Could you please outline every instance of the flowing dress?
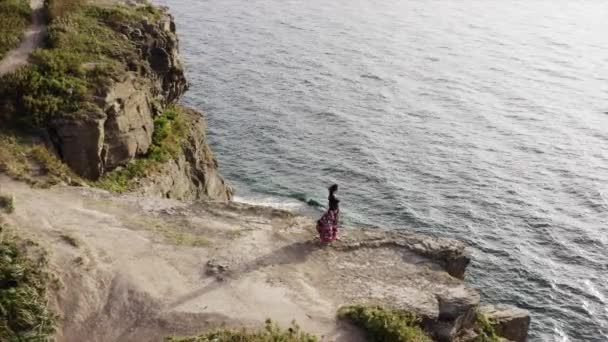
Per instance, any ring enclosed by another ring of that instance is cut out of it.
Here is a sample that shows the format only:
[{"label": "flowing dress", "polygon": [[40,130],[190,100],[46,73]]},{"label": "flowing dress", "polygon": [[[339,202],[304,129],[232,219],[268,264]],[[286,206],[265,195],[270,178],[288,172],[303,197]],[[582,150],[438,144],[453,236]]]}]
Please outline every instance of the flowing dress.
[{"label": "flowing dress", "polygon": [[337,239],[339,219],[339,210],[334,210],[328,209],[324,215],[318,220],[317,225],[317,229],[320,238],[322,242],[331,242]]}]

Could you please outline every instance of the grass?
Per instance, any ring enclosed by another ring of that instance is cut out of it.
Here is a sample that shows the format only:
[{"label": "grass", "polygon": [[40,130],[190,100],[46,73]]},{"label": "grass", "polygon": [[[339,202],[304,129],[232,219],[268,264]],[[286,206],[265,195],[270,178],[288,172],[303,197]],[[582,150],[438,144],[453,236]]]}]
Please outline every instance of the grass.
[{"label": "grass", "polygon": [[348,320],[366,332],[368,336],[368,340],[372,342],[384,342],[388,341],[395,342],[429,342],[433,341],[429,335],[422,329],[421,320],[415,315],[403,310],[397,310],[379,306],[353,305],[342,307],[338,312],[338,317]]},{"label": "grass", "polygon": [[186,224],[180,225],[175,225],[157,224],[153,226],[153,231],[157,232],[164,236],[165,240],[171,244],[179,246],[204,247],[211,245],[211,242],[204,236],[192,233],[186,230],[188,229]]},{"label": "grass", "polygon": [[85,0],[45,0],[44,3],[47,14],[50,20],[54,20],[80,10],[85,4]]},{"label": "grass", "polygon": [[44,270],[47,263],[44,255],[35,260],[27,256],[27,251],[33,244],[21,240],[8,232],[6,227],[0,226],[0,341],[47,341],[54,332],[54,317],[47,307],[46,286],[49,280],[49,276]]},{"label": "grass", "polygon": [[481,312],[477,311],[476,313],[476,317],[475,321],[474,330],[477,334],[477,337],[472,342],[499,342],[500,340],[499,336],[496,331],[490,320]]},{"label": "grass", "polygon": [[6,131],[0,131],[0,173],[4,173],[13,179],[23,181],[35,187],[47,188],[62,181],[70,183],[80,180],[72,171],[47,149],[46,146],[34,138],[29,137],[25,135]]},{"label": "grass", "polygon": [[124,32],[126,26],[134,28],[143,27],[145,21],[158,17],[158,11],[149,6],[131,7],[119,5],[104,7],[92,5],[83,5],[80,1],[52,0],[46,3],[52,20],[48,28],[48,39],[47,48],[36,50],[30,57],[32,64],[0,79],[0,119],[18,126],[33,129],[46,128],[51,120],[58,118],[85,118],[99,115],[102,111],[95,97],[102,94],[113,81],[118,80],[128,71],[139,71],[144,73],[151,68],[146,61],[142,60],[137,47]]},{"label": "grass", "polygon": [[282,329],[274,322],[267,320],[265,326],[261,329],[254,331],[242,329],[243,330],[218,330],[195,337],[171,337],[166,339],[167,342],[316,342],[320,340],[312,335],[301,331],[300,327],[294,322],[288,329]]},{"label": "grass", "polygon": [[168,108],[162,115],[157,116],[154,120],[154,131],[152,139],[152,144],[146,156],[140,159],[136,159],[125,167],[105,174],[102,178],[97,181],[92,183],[95,186],[111,191],[120,193],[128,191],[133,188],[135,180],[142,178],[157,170],[165,163],[171,159],[177,157],[181,151],[181,144],[186,134],[186,125],[180,108],[176,106]]},{"label": "grass", "polygon": [[14,200],[13,196],[6,195],[2,194],[0,194],[0,209],[2,209],[9,214],[14,212],[15,207],[14,206]]},{"label": "grass", "polygon": [[22,38],[24,31],[29,24],[31,17],[31,10],[27,0],[0,0],[0,59],[4,57],[8,51],[18,46]]}]

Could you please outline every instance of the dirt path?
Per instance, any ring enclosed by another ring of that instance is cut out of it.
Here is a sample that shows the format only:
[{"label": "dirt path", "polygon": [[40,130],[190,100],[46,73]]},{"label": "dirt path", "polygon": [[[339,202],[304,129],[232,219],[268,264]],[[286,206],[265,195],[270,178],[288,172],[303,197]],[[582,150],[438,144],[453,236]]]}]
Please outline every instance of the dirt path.
[{"label": "dirt path", "polygon": [[4,59],[0,60],[0,76],[10,73],[22,66],[27,64],[28,58],[32,51],[42,44],[46,31],[46,26],[44,14],[43,0],[31,0],[30,5],[32,9],[32,22],[26,30],[24,34],[24,39],[18,47],[8,52]]},{"label": "dirt path", "polygon": [[479,300],[477,293],[467,288],[462,281],[450,276],[436,262],[411,251],[417,248],[445,250],[440,240],[410,236],[411,248],[404,247],[391,238],[389,244],[383,232],[344,231],[340,244],[325,248],[316,242],[313,221],[283,211],[234,203],[184,203],[171,200],[139,197],[132,195],[115,196],[99,190],[58,186],[48,190],[32,189],[0,175],[1,192],[15,195],[15,214],[3,217],[22,234],[40,242],[49,252],[54,271],[63,285],[55,295],[55,306],[63,318],[56,341],[162,341],[163,336],[192,334],[225,324],[232,326],[260,326],[268,317],[287,327],[293,319],[306,330],[323,337],[322,341],[363,342],[360,332],[335,318],[336,312],[341,305],[356,302],[387,302],[432,316],[439,316],[439,295],[457,303]]}]

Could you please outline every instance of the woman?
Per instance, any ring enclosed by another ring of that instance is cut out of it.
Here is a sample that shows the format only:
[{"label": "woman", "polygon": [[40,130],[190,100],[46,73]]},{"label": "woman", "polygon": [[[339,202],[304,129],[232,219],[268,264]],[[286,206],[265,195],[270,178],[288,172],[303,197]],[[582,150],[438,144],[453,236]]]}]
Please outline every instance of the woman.
[{"label": "woman", "polygon": [[338,238],[339,209],[339,201],[335,195],[338,190],[338,186],[339,185],[335,184],[328,188],[329,192],[328,201],[329,203],[327,212],[318,220],[317,225],[317,230],[319,234],[321,241],[325,243],[332,242]]}]

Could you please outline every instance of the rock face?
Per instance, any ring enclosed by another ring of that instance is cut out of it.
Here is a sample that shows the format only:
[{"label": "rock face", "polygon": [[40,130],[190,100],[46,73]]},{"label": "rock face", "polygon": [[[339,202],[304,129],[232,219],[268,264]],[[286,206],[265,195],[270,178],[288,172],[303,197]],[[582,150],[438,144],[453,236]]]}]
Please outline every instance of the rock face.
[{"label": "rock face", "polygon": [[489,320],[499,336],[503,337],[510,341],[519,342],[523,342],[527,341],[530,319],[529,312],[523,309],[508,305],[500,304],[496,305],[484,305],[479,308],[480,312],[484,314]]},{"label": "rock face", "polygon": [[220,200],[231,200],[233,193],[231,187],[227,185],[218,172],[218,164],[206,141],[206,123],[201,112],[188,108],[183,108],[182,112],[189,128],[188,136],[182,145],[184,153],[177,158],[165,164],[160,172],[142,181],[139,187],[144,194],[159,197],[183,199],[189,199],[210,198]]},{"label": "rock face", "polygon": [[[135,45],[140,54],[141,60],[129,63],[130,70],[103,90],[96,102],[101,111],[94,111],[77,118],[57,119],[51,122],[48,136],[59,155],[76,173],[85,178],[96,180],[105,173],[126,165],[134,159],[145,155],[151,146],[154,129],[154,117],[160,114],[167,105],[174,104],[188,88],[178,50],[178,41],[172,16],[163,10],[159,19],[152,22],[145,19],[138,23],[129,25],[125,24],[117,29]],[[226,200],[232,198],[232,191],[219,175],[217,162],[213,157],[205,138],[206,125],[200,113],[189,111],[187,115],[191,124],[189,135],[183,146],[184,153],[164,166],[164,175],[153,177],[157,184],[148,185],[145,192],[162,196],[183,199],[207,198]]]}]

